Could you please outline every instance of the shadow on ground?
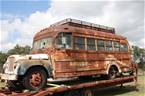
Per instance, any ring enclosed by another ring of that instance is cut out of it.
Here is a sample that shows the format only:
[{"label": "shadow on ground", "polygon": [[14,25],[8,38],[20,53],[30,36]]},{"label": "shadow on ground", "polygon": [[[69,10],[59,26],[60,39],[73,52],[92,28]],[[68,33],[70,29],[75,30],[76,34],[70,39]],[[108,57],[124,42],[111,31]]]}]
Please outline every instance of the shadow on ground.
[{"label": "shadow on ground", "polygon": [[126,86],[121,87],[119,86],[110,87],[103,89],[95,90],[95,96],[115,96],[127,93],[134,91],[139,92],[139,90],[134,86],[128,85]]}]

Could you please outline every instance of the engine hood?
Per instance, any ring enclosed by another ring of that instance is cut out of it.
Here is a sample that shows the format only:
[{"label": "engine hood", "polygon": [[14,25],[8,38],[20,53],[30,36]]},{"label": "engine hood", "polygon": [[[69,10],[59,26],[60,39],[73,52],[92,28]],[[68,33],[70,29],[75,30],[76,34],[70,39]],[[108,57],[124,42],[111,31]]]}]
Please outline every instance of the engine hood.
[{"label": "engine hood", "polygon": [[15,60],[16,61],[22,59],[49,59],[49,58],[48,54],[32,54],[28,55],[12,55],[7,58],[14,58]]}]

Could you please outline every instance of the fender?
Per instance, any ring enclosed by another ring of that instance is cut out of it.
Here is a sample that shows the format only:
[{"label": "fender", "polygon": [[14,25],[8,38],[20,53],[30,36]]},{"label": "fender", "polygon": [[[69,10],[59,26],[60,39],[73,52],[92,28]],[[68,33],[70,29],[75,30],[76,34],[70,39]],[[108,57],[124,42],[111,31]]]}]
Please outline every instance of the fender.
[{"label": "fender", "polygon": [[27,71],[28,69],[33,67],[38,66],[42,67],[46,70],[49,75],[49,77],[52,73],[52,67],[50,66],[50,62],[49,62],[45,60],[25,60],[23,63],[22,61],[20,65],[19,63],[19,68],[17,68],[17,74],[20,75],[24,75]]},{"label": "fender", "polygon": [[107,67],[106,73],[109,74],[109,71],[110,67],[114,65],[115,66],[116,66],[119,72],[120,73],[121,73],[121,69],[119,65],[117,64],[108,64]]}]

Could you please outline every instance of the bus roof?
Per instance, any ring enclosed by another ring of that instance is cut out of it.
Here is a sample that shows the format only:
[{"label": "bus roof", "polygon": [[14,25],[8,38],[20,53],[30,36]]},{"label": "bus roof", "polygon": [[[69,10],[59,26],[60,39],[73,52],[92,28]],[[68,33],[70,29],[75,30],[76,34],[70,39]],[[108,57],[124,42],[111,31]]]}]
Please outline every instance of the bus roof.
[{"label": "bus roof", "polygon": [[63,25],[67,25],[77,27],[89,29],[96,30],[100,30],[98,31],[102,30],[103,32],[107,32],[115,34],[115,28],[102,25],[92,23],[88,22],[75,19],[74,19],[69,18],[65,19],[56,23],[52,24],[51,27],[53,27]]},{"label": "bus roof", "polygon": [[[33,39],[35,40],[33,41],[38,40],[42,38],[45,38],[49,36],[55,36],[55,32],[57,35],[57,33],[62,32],[73,32],[74,34],[78,34],[85,35],[85,34],[89,36],[96,36],[106,38],[110,38],[119,40],[123,40],[127,38],[116,34],[115,33],[115,29],[111,27],[102,27],[102,25],[96,25],[96,27],[91,25],[93,25],[93,23],[91,23],[87,22],[74,19],[67,18],[69,19],[65,19],[61,21],[51,25],[51,26],[44,29],[43,29],[37,33],[35,35]],[[90,23],[90,27],[89,25]]]}]

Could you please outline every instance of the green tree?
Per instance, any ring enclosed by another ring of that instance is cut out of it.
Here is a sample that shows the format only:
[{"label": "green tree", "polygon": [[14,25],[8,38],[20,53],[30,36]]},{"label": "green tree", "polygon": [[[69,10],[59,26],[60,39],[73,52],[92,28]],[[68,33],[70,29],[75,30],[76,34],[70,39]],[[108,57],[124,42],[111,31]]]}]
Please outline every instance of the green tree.
[{"label": "green tree", "polygon": [[31,47],[29,46],[24,46],[26,47],[19,46],[18,44],[12,49],[8,50],[8,54],[7,52],[8,55],[19,54],[24,54],[22,55],[26,54],[29,54],[31,49]]},{"label": "green tree", "polygon": [[4,53],[0,52],[0,64],[4,64],[8,56],[6,53]]},{"label": "green tree", "polygon": [[137,46],[133,46],[133,62],[138,64],[140,66],[138,67],[142,69],[145,70],[145,49],[141,48],[140,48]]},{"label": "green tree", "polygon": [[8,56],[6,53],[4,53],[0,52],[0,72],[2,72],[3,68],[3,64],[4,64]]}]

